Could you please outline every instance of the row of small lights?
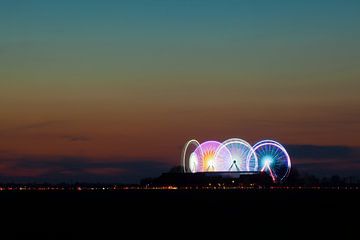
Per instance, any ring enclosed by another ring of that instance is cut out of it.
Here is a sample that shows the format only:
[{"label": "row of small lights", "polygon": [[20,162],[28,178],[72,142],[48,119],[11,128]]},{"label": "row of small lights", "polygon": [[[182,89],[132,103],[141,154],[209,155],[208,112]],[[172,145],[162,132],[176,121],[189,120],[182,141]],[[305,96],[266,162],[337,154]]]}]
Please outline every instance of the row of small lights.
[{"label": "row of small lights", "polygon": [[272,186],[268,187],[258,186],[252,184],[248,186],[227,186],[223,184],[217,184],[213,185],[210,184],[202,186],[188,186],[180,187],[171,185],[167,186],[152,186],[148,185],[143,187],[144,186],[136,186],[116,187],[118,186],[110,187],[75,187],[77,188],[52,187],[0,187],[0,191],[70,191],[97,191],[126,190],[183,190],[212,189],[210,190],[232,189],[247,190],[245,189],[262,190],[285,190],[283,189],[290,190],[360,190],[359,186],[353,187],[349,186],[345,187],[338,186],[332,187],[308,186]]}]

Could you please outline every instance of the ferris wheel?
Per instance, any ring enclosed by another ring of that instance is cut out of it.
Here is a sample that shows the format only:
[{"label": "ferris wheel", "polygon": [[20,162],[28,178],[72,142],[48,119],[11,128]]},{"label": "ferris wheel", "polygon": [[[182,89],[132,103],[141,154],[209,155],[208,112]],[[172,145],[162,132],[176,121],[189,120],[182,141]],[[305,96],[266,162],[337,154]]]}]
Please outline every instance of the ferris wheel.
[{"label": "ferris wheel", "polygon": [[288,177],[291,167],[291,162],[288,154],[283,145],[273,140],[266,140],[260,141],[253,146],[244,140],[239,138],[232,138],[223,142],[213,141],[206,141],[201,143],[194,139],[187,141],[183,149],[181,160],[184,172],[190,173],[209,172],[249,172],[253,173],[260,172],[265,172],[270,175],[274,183],[281,183]]},{"label": "ferris wheel", "polygon": [[[217,141],[207,141],[202,143],[195,149],[195,150],[192,155],[194,160],[197,159],[197,162],[195,170],[197,172],[209,172],[222,171],[222,168],[223,169],[227,159],[231,158],[231,154],[230,154],[229,150],[226,149],[221,157],[216,158],[216,153],[219,148],[221,148],[222,145],[223,144]],[[191,158],[189,162],[192,162]]]},{"label": "ferris wheel", "polygon": [[291,167],[291,163],[290,158],[287,152],[283,146],[279,143],[275,141],[271,140],[264,140],[257,143],[253,146],[253,150],[254,150],[258,160],[258,167],[259,171],[263,172],[267,172],[271,177],[274,182],[281,182],[286,179],[289,174]]},{"label": "ferris wheel", "polygon": [[257,157],[252,147],[249,143],[242,139],[238,138],[232,138],[223,142],[221,146],[218,149],[215,155],[215,161],[222,161],[221,167],[222,167],[221,171],[249,171],[249,169],[257,168],[256,163],[257,165]]}]

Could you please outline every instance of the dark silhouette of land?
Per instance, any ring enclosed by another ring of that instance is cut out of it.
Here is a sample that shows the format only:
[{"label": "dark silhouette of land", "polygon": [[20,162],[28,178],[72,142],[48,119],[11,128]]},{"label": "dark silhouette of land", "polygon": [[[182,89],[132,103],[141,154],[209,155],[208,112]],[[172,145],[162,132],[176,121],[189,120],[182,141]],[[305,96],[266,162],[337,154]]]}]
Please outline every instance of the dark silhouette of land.
[{"label": "dark silhouette of land", "polygon": [[[52,236],[62,233],[65,237],[77,235],[82,239],[89,235],[93,237],[95,233],[101,235],[96,239],[103,239],[105,234],[115,235],[119,239],[128,233],[139,236],[144,233],[155,238],[166,231],[176,234],[211,236],[211,233],[237,235],[244,231],[248,231],[253,234],[266,236],[269,232],[283,234],[290,230],[292,234],[316,231],[322,234],[330,230],[340,232],[344,236],[357,232],[357,219],[360,213],[360,189],[357,182],[351,183],[346,179],[335,176],[327,179],[319,179],[308,175],[302,176],[294,169],[286,184],[258,184],[265,179],[262,175],[239,178],[238,182],[227,179],[223,181],[226,187],[221,187],[197,188],[186,188],[192,178],[182,177],[178,171],[173,170],[155,179],[144,179],[142,185],[100,184],[38,184],[28,185],[4,184],[0,193],[1,215],[0,226],[15,235],[32,233]],[[200,182],[200,186],[207,186],[207,178],[203,174],[195,178]],[[166,184],[175,180],[180,184],[178,188],[166,188]],[[153,188],[147,186],[148,181],[157,183]],[[211,181],[218,183],[219,178],[210,177]],[[155,188],[163,184],[165,188]],[[253,186],[253,180],[258,183]],[[232,186],[241,186],[233,189]]]},{"label": "dark silhouette of land", "polygon": [[246,187],[250,186],[259,187],[280,186],[299,187],[343,187],[341,188],[350,187],[360,187],[360,179],[355,177],[341,177],[336,175],[329,177],[324,177],[320,178],[314,175],[306,173],[301,173],[295,168],[292,169],[287,179],[283,182],[279,182],[274,184],[270,176],[264,172],[222,172],[194,173],[184,173],[182,166],[175,166],[167,172],[160,175],[159,177],[142,179],[141,185],[158,186],[165,185],[170,185],[182,187],[185,186],[205,186],[209,184],[213,186],[218,184],[228,186],[242,186]]}]

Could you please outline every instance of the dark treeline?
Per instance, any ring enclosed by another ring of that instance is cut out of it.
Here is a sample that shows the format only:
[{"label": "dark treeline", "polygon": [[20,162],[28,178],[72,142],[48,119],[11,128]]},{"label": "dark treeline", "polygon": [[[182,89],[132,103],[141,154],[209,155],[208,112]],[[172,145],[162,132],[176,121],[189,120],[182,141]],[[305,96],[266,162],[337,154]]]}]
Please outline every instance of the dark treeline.
[{"label": "dark treeline", "polygon": [[286,185],[309,186],[332,186],[330,187],[339,186],[356,186],[360,185],[360,180],[358,177],[352,176],[343,176],[335,175],[327,177],[320,177],[304,172],[299,172],[296,168],[292,168],[290,173],[285,183]]}]

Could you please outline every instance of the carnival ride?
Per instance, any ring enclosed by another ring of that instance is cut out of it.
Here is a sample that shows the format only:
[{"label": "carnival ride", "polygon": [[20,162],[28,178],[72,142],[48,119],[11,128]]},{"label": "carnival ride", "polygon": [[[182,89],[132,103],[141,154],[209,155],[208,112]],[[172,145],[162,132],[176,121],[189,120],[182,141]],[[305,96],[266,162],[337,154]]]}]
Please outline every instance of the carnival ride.
[{"label": "carnival ride", "polygon": [[270,175],[274,183],[279,183],[284,182],[290,173],[291,163],[289,155],[283,145],[273,140],[263,140],[258,142],[253,146],[245,140],[238,138],[232,138],[223,142],[213,141],[206,141],[202,143],[194,139],[186,142],[182,152],[181,163],[183,167],[183,171],[188,173],[209,172],[220,173],[229,172],[240,172],[244,173],[251,172],[265,172]]}]

